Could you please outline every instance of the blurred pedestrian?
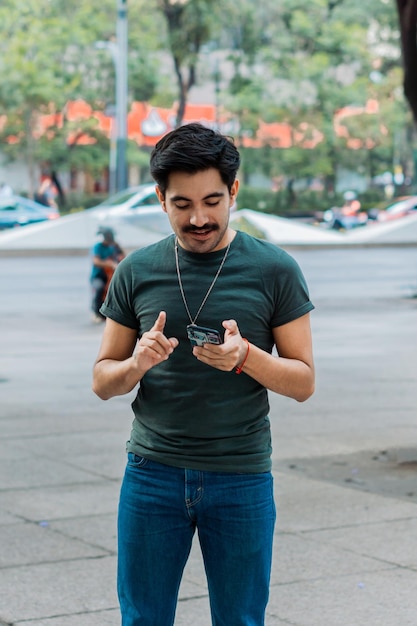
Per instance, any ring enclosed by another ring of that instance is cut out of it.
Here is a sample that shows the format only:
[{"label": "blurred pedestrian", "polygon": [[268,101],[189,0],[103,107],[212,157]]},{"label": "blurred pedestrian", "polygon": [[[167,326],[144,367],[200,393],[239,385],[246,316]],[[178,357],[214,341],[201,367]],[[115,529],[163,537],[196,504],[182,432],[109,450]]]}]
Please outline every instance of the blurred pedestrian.
[{"label": "blurred pedestrian", "polygon": [[57,191],[53,182],[50,177],[45,177],[42,181],[35,195],[35,200],[39,203],[52,208],[59,209],[55,199],[57,195]]},{"label": "blurred pedestrian", "polygon": [[97,323],[103,322],[105,318],[100,312],[100,308],[104,301],[110,281],[119,262],[125,257],[125,253],[115,239],[115,234],[113,229],[109,227],[100,227],[96,234],[102,236],[102,240],[97,242],[92,249],[92,267],[90,279],[92,290],[92,320]]}]

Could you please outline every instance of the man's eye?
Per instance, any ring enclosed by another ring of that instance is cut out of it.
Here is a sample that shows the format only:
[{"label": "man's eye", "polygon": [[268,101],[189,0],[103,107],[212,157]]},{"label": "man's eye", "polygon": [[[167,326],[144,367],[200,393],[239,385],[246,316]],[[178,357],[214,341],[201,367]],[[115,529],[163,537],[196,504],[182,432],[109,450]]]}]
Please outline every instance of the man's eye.
[{"label": "man's eye", "polygon": [[219,201],[216,201],[212,202],[206,202],[207,206],[212,207],[219,205]]},{"label": "man's eye", "polygon": [[189,208],[189,204],[183,204],[175,203],[175,207],[178,209],[185,209]]}]

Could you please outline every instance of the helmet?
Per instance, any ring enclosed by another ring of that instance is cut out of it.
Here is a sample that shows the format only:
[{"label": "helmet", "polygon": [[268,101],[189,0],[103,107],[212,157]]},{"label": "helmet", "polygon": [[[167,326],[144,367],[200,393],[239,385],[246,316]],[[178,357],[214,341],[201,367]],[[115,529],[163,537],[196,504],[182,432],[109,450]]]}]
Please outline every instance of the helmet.
[{"label": "helmet", "polygon": [[100,226],[97,231],[96,235],[102,235],[106,241],[113,241],[115,237],[115,233],[113,229],[109,227],[101,226]]}]

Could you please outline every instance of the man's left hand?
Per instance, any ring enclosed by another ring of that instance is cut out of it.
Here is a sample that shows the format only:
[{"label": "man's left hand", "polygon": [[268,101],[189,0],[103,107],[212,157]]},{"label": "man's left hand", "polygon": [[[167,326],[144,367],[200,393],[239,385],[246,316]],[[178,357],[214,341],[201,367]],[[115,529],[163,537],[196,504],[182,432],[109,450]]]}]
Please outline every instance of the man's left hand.
[{"label": "man's left hand", "polygon": [[193,347],[193,355],[200,361],[210,366],[223,371],[231,371],[242,363],[246,354],[248,346],[246,342],[241,336],[236,320],[225,320],[222,324],[225,329],[224,343],[219,345],[206,343],[201,347]]}]

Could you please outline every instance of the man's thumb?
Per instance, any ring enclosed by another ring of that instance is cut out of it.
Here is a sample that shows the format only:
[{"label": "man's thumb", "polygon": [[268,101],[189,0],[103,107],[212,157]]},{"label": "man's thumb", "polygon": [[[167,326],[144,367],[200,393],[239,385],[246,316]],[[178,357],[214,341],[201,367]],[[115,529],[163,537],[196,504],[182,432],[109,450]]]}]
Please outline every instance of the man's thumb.
[{"label": "man's thumb", "polygon": [[238,332],[238,326],[236,320],[232,319],[228,320],[224,320],[222,324],[225,329],[231,334],[237,334]]}]

